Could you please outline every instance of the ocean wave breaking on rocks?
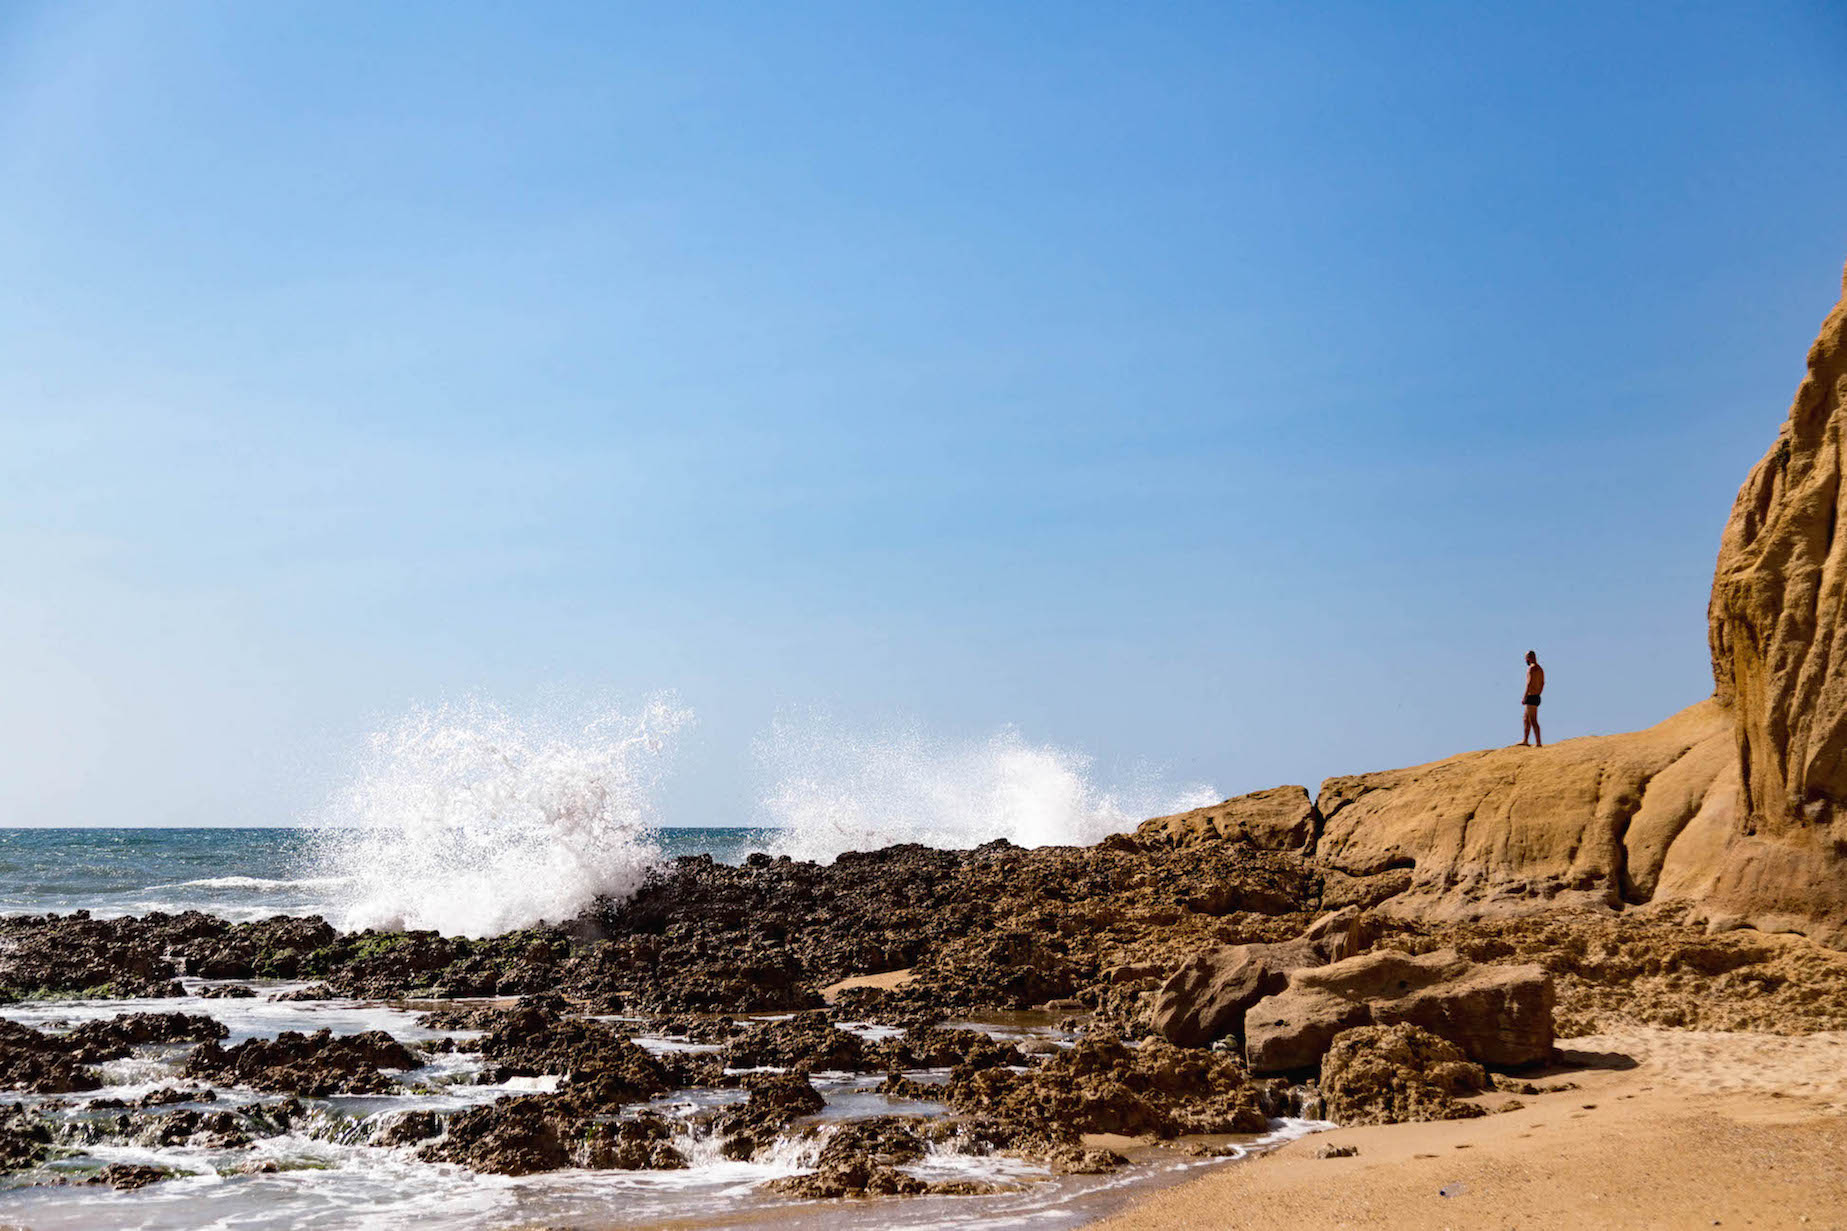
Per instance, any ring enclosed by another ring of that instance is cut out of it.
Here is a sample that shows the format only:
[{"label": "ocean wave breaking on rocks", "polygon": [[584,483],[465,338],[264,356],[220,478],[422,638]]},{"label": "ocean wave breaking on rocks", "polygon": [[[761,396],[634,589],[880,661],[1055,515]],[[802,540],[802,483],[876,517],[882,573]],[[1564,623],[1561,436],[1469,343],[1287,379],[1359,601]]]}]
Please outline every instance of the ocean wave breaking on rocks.
[{"label": "ocean wave breaking on rocks", "polygon": [[828,719],[781,719],[758,745],[758,761],[768,785],[761,800],[765,824],[780,829],[767,846],[771,853],[827,862],[845,851],[875,849],[906,841],[944,849],[970,848],[1001,837],[1022,846],[1085,845],[1130,829],[1148,818],[1217,803],[1221,796],[1208,784],[1174,785],[1153,768],[1143,766],[1116,783],[1098,783],[1090,756],[1052,745],[1031,743],[1010,726],[983,740],[960,741],[932,736],[914,727],[864,734],[847,732]]},{"label": "ocean wave breaking on rocks", "polygon": [[343,885],[331,920],[344,928],[422,929],[479,937],[572,916],[601,895],[627,897],[661,855],[653,839],[655,795],[671,738],[692,716],[674,698],[661,695],[633,712],[607,709],[576,720],[521,718],[486,702],[417,710],[373,736],[362,769],[326,812],[312,863],[317,874]]}]

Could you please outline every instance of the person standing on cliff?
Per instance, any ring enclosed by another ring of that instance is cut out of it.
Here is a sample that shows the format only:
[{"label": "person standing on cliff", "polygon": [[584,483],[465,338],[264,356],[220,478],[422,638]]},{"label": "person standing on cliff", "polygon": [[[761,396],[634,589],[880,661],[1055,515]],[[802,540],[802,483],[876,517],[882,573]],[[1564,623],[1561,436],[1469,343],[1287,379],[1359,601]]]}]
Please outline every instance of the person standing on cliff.
[{"label": "person standing on cliff", "polygon": [[1523,699],[1524,713],[1522,746],[1528,746],[1529,735],[1534,746],[1543,747],[1538,716],[1538,712],[1545,683],[1545,671],[1538,663],[1536,652],[1529,650],[1524,657],[1527,665]]}]

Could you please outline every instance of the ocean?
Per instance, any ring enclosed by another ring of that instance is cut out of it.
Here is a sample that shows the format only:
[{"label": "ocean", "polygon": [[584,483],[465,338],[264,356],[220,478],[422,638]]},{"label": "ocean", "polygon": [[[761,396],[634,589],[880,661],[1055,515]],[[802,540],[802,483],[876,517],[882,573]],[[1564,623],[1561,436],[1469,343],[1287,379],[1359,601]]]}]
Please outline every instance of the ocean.
[{"label": "ocean", "polygon": [[[198,909],[238,922],[278,915],[324,915],[337,923],[355,877],[328,873],[339,865],[328,856],[345,835],[324,829],[296,827],[198,827],[190,828],[0,828],[0,914],[37,914],[85,909],[100,917]],[[778,831],[760,827],[676,827],[657,829],[647,836],[660,859],[703,853],[731,864],[771,843]]]}]

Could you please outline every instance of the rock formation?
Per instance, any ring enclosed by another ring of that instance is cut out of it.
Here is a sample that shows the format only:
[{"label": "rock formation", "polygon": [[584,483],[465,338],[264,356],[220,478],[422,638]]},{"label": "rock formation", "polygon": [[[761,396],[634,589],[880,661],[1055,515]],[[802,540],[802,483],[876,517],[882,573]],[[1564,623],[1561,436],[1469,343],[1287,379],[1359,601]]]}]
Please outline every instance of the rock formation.
[{"label": "rock formation", "polygon": [[395,1083],[380,1069],[411,1070],[419,1065],[415,1055],[385,1032],[374,1030],[340,1038],[325,1028],[311,1035],[285,1030],[274,1039],[253,1038],[226,1049],[213,1040],[205,1042],[189,1056],[185,1071],[187,1076],[253,1088],[322,1096],[340,1093],[380,1093],[390,1091]]},{"label": "rock formation", "polygon": [[1249,794],[1184,813],[1154,818],[1141,824],[1135,836],[1143,844],[1185,848],[1216,841],[1241,841],[1262,850],[1301,850],[1312,844],[1317,832],[1318,814],[1304,787],[1291,785]]},{"label": "rock formation", "polygon": [[1253,1073],[1287,1072],[1315,1067],[1340,1032],[1363,1026],[1413,1024],[1455,1044],[1473,1061],[1500,1066],[1518,1066],[1548,1060],[1552,1053],[1554,992],[1551,976],[1538,965],[1489,965],[1470,962],[1452,949],[1416,955],[1380,949],[1322,967],[1295,970],[1285,989],[1256,1003],[1245,1016],[1246,1057]]},{"label": "rock formation", "polygon": [[1740,779],[1739,812],[1718,871],[1702,894],[1714,918],[1806,932],[1847,945],[1847,718],[1847,538],[1836,534],[1843,489],[1842,435],[1847,429],[1847,288],[1830,314],[1808,354],[1807,371],[1776,442],[1746,479],[1723,533],[1708,616],[1717,698],[1734,717]]},{"label": "rock formation", "polygon": [[1024,1073],[1002,1066],[954,1076],[945,1095],[955,1110],[1012,1124],[1012,1134],[1054,1144],[1075,1144],[1083,1133],[1150,1134],[1166,1138],[1182,1133],[1261,1133],[1278,1110],[1276,1089],[1250,1079],[1244,1068],[1228,1055],[1197,1049],[1180,1049],[1155,1039],[1133,1048],[1117,1038],[1101,1035],[1085,1038]]},{"label": "rock formation", "polygon": [[1350,907],[1318,920],[1303,936],[1291,941],[1224,946],[1198,954],[1175,969],[1157,991],[1149,1018],[1152,1030],[1178,1046],[1203,1046],[1228,1035],[1242,1036],[1245,1013],[1261,999],[1285,988],[1290,971],[1337,961],[1362,951],[1370,933],[1359,909]]},{"label": "rock formation", "polygon": [[1652,897],[1673,844],[1715,796],[1725,800],[1731,756],[1730,729],[1722,709],[1704,701],[1643,732],[1569,740],[1540,749],[1514,747],[1466,754],[1408,769],[1328,779],[1317,800],[1323,829],[1316,856],[1328,867],[1362,877],[1405,866],[1413,872],[1410,888],[1388,905],[1388,912],[1430,918],[1490,917],[1558,905],[1615,906]]},{"label": "rock formation", "polygon": [[1469,1061],[1457,1046],[1414,1025],[1355,1028],[1337,1035],[1322,1062],[1320,1082],[1327,1117],[1345,1126],[1465,1118],[1484,1114],[1480,1105],[1458,1102],[1459,1097],[1485,1092],[1491,1085],[1482,1067]]}]

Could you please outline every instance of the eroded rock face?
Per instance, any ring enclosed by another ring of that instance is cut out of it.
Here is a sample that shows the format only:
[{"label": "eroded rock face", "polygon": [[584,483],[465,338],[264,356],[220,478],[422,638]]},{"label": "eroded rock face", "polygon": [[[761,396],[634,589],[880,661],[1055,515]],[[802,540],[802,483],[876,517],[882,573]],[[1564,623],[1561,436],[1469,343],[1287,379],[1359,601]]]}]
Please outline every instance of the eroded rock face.
[{"label": "eroded rock face", "polygon": [[81,910],[67,916],[23,916],[0,922],[0,998],[13,999],[30,994],[52,993],[96,997],[150,997],[183,995],[174,964],[163,956],[160,946],[137,920],[94,920]]},{"label": "eroded rock face", "polygon": [[196,1173],[178,1171],[157,1165],[129,1163],[113,1163],[104,1167],[87,1182],[92,1184],[111,1187],[119,1191],[135,1191],[153,1184]]},{"label": "eroded rock face", "polygon": [[[966,852],[905,845],[846,855],[827,865],[754,855],[741,866],[718,865],[708,856],[684,857],[662,866],[628,902],[604,904],[563,925],[478,940],[425,933],[337,935],[319,948],[290,958],[300,977],[324,980],[301,996],[383,998],[560,993],[590,1012],[646,1015],[802,1011],[821,1007],[820,989],[851,975],[911,967],[909,984],[865,998],[888,1013],[980,1008],[1027,1008],[1053,1000],[1080,998],[1125,960],[1166,969],[1172,957],[1214,943],[1282,939],[1300,931],[1321,882],[1301,853],[1261,850],[1243,843],[1213,843],[1183,850],[1119,835],[1095,847],[1023,849],[1000,840]],[[188,922],[182,949],[201,954],[250,948],[246,935],[224,925]],[[131,920],[121,930],[146,944],[174,949],[171,927],[149,928]],[[275,963],[276,953],[251,948],[247,964]]]},{"label": "eroded rock face", "polygon": [[1187,848],[1215,842],[1242,842],[1259,849],[1283,851],[1307,849],[1314,840],[1318,815],[1305,787],[1290,785],[1240,796],[1184,813],[1154,818],[1139,826],[1134,837],[1142,844]]},{"label": "eroded rock face", "polygon": [[41,1093],[63,1093],[98,1089],[102,1078],[90,1066],[129,1055],[134,1045],[212,1040],[226,1036],[226,1027],[204,1015],[131,1013],[82,1023],[64,1033],[37,1030],[0,1018],[0,1089],[15,1089]]},{"label": "eroded rock face", "polygon": [[398,1147],[416,1144],[439,1135],[443,1128],[442,1122],[435,1112],[425,1110],[410,1110],[392,1116],[384,1122],[374,1136],[373,1144],[385,1147]]},{"label": "eroded rock face", "polygon": [[1368,938],[1360,910],[1351,907],[1319,919],[1301,938],[1287,942],[1219,947],[1194,956],[1171,973],[1157,992],[1150,1015],[1151,1029],[1178,1046],[1199,1047],[1229,1035],[1241,1036],[1246,1012],[1261,999],[1281,991],[1287,985],[1289,972],[1350,957],[1365,947]]},{"label": "eroded rock face", "polygon": [[672,1143],[673,1126],[658,1112],[644,1111],[615,1125],[598,1124],[586,1149],[582,1165],[595,1169],[647,1170],[685,1170],[690,1164]]},{"label": "eroded rock face", "polygon": [[1847,944],[1847,694],[1847,536],[1837,532],[1843,493],[1842,435],[1847,429],[1847,299],[1845,295],[1827,317],[1808,355],[1807,371],[1776,442],[1744,482],[1723,533],[1709,609],[1709,632],[1717,697],[1735,716],[1740,783],[1740,821],[1707,893],[1715,914],[1769,927],[1809,931],[1837,945]]},{"label": "eroded rock face", "polygon": [[1765,934],[1743,928],[1713,935],[1634,912],[1618,916],[1588,911],[1564,911],[1512,919],[1446,925],[1396,924],[1379,944],[1417,953],[1450,948],[1477,962],[1535,962],[1551,973],[1558,997],[1553,1020],[1559,1037],[1578,1037],[1642,1025],[1707,1030],[1751,1030],[1782,1034],[1847,1029],[1847,955],[1793,935]]},{"label": "eroded rock face", "polygon": [[[171,950],[181,955],[185,975],[215,979],[263,977],[294,978],[313,955],[335,942],[337,935],[331,925],[318,918],[277,917],[243,925],[213,927],[212,922],[191,920],[189,911],[174,930],[182,939]],[[237,994],[227,989],[216,994]]]},{"label": "eroded rock face", "polygon": [[1259,1001],[1245,1016],[1246,1055],[1253,1073],[1297,1071],[1316,1067],[1338,1033],[1366,1025],[1415,1024],[1457,1044],[1474,1061],[1502,1066],[1518,1066],[1547,1060],[1552,1053],[1555,993],[1550,975],[1537,965],[1501,966],[1472,963],[1451,949],[1416,955],[1381,949],[1326,966],[1293,971],[1284,991]]},{"label": "eroded rock face", "polygon": [[1328,1118],[1344,1126],[1465,1118],[1482,1115],[1481,1107],[1456,1101],[1459,1097],[1480,1093],[1491,1087],[1482,1066],[1469,1061],[1458,1046],[1417,1026],[1401,1024],[1355,1028],[1336,1035],[1322,1061],[1320,1085]]},{"label": "eroded rock face", "polygon": [[970,1072],[1001,1066],[1026,1066],[1030,1060],[1015,1045],[996,1041],[982,1031],[918,1025],[907,1030],[905,1034],[867,1049],[866,1064],[870,1067],[893,1073],[907,1069],[950,1067]]},{"label": "eroded rock face", "polygon": [[1409,886],[1379,909],[1402,917],[1449,920],[1504,917],[1575,904],[1611,908],[1653,899],[1676,850],[1711,823],[1725,824],[1726,787],[1734,767],[1730,716],[1708,700],[1641,732],[1573,739],[1541,748],[1514,747],[1467,753],[1422,766],[1326,780],[1317,801],[1324,823],[1316,857],[1332,870],[1365,878],[1409,868]]},{"label": "eroded rock face", "polygon": [[816,1171],[770,1181],[766,1187],[771,1191],[803,1199],[826,1199],[917,1195],[930,1191],[932,1186],[917,1178],[892,1167],[875,1164],[862,1157],[850,1157],[833,1164],[825,1164]]},{"label": "eroded rock face", "polygon": [[247,1146],[251,1142],[249,1117],[255,1114],[246,1108],[243,1112],[182,1109],[150,1117],[121,1117],[121,1124],[127,1136],[138,1144],[153,1148],[185,1146],[213,1149],[233,1149]]},{"label": "eroded rock face", "polygon": [[[616,1116],[633,1092],[601,1074],[557,1093],[514,1096],[465,1110],[449,1118],[441,1136],[417,1151],[424,1160],[458,1164],[479,1172],[521,1176],[561,1168],[674,1170],[686,1168],[688,1162],[671,1143],[672,1129],[661,1115],[649,1110],[617,1121]],[[431,1136],[426,1123],[408,1122],[391,1126],[392,1139],[380,1144],[402,1144]]]}]

